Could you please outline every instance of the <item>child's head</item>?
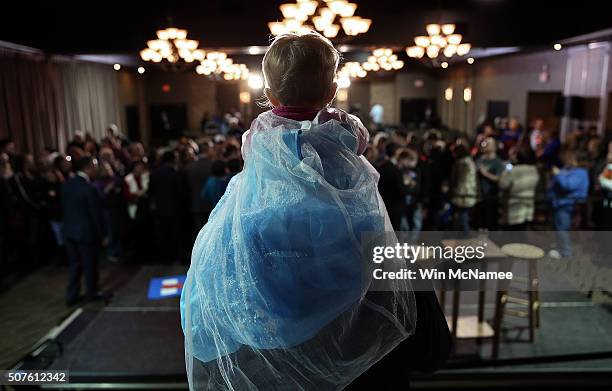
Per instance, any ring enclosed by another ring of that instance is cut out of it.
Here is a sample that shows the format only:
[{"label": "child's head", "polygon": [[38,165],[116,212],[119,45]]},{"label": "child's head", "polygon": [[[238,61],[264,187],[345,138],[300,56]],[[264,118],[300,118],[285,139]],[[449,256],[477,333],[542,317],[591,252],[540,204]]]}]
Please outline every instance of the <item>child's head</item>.
[{"label": "child's head", "polygon": [[263,59],[262,68],[266,83],[265,95],[273,106],[281,105],[319,108],[325,107],[334,98],[337,86],[334,80],[340,58],[339,54],[328,39],[313,31],[304,35],[292,34],[285,34],[277,36],[270,46]]}]

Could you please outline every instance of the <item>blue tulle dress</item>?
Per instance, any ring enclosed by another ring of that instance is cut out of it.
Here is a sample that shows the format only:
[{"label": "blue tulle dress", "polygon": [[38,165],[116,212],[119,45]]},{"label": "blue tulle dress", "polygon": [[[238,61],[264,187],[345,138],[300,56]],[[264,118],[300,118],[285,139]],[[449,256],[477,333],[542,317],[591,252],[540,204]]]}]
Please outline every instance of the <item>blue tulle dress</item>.
[{"label": "blue tulle dress", "polygon": [[191,264],[181,299],[181,316],[185,339],[187,367],[191,389],[279,389],[337,389],[342,388],[410,334],[415,322],[414,297],[404,291],[387,293],[379,304],[367,297],[368,279],[362,274],[362,233],[384,231],[389,225],[385,209],[377,190],[377,176],[370,164],[356,153],[359,143],[355,128],[321,113],[312,121],[293,121],[266,111],[254,121],[251,140],[243,171],[232,178],[225,193],[200,232],[193,248]]}]

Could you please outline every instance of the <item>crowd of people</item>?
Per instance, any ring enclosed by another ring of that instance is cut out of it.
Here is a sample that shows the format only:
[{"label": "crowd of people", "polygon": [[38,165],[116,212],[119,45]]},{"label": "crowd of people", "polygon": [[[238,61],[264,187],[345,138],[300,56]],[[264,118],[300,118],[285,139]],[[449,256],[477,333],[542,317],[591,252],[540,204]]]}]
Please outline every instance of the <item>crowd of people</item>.
[{"label": "crowd of people", "polygon": [[[169,264],[187,264],[195,235],[207,220],[208,215],[222,196],[231,177],[242,169],[240,149],[241,132],[235,130],[240,125],[232,123],[231,132],[203,137],[196,143],[193,139],[182,138],[165,146],[146,151],[142,143],[128,140],[120,136],[117,126],[110,125],[104,138],[98,141],[89,134],[77,130],[64,151],[57,151],[50,148],[37,156],[16,153],[14,141],[8,139],[0,140],[0,263],[8,276],[33,270],[41,263],[52,261],[65,262],[84,253],[95,261],[96,255],[102,253],[110,262],[155,262]],[[94,194],[87,194],[90,205],[83,207],[72,196],[80,191],[88,192],[87,187],[95,190]],[[88,295],[95,296],[95,286]],[[87,232],[92,226],[95,232]]]},{"label": "crowd of people", "polygon": [[[88,252],[103,253],[110,262],[157,262],[169,264],[186,264],[194,238],[223,194],[231,177],[242,170],[241,135],[246,126],[233,120],[226,128],[232,130],[213,134],[204,133],[197,141],[184,137],[167,145],[147,151],[141,142],[124,139],[115,125],[110,125],[104,138],[96,141],[90,134],[77,131],[64,152],[48,149],[38,156],[17,154],[12,139],[0,141],[0,259],[3,269],[17,273],[30,270],[38,264],[53,259],[62,261]],[[609,230],[612,226],[612,144],[597,134],[596,129],[575,129],[562,144],[557,132],[544,129],[544,122],[538,118],[529,129],[523,129],[516,119],[481,124],[472,138],[451,131],[407,131],[399,127],[370,126],[370,142],[364,155],[380,173],[379,189],[395,229],[417,232],[424,230],[522,230],[534,228],[553,229],[562,232],[577,228]],[[78,192],[78,187],[69,185],[73,178],[85,180],[96,190],[90,205],[98,230],[84,240],[83,215],[75,216],[68,192]],[[559,256],[567,255],[570,250],[562,245],[555,250]],[[74,244],[83,240],[93,245],[84,249]],[[93,286],[89,295],[96,294]]]},{"label": "crowd of people", "polygon": [[[478,127],[475,137],[432,129],[421,134],[397,128],[375,134],[366,155],[381,174],[379,187],[395,230],[502,230],[553,229],[563,235],[572,229],[588,229],[609,230],[612,226],[612,142],[602,139],[595,126],[586,129],[579,127],[567,135],[566,139],[562,144],[557,131],[545,129],[543,120],[537,118],[529,129],[524,129],[515,118],[486,123]],[[561,236],[558,247],[550,253],[554,256],[569,256],[569,249],[563,246],[564,240]]]}]

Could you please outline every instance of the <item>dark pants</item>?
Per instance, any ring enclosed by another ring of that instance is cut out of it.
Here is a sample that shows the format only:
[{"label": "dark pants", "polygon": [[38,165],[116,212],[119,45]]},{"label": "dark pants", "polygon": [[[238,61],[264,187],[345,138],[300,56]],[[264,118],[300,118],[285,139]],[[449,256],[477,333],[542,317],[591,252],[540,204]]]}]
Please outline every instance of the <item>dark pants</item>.
[{"label": "dark pants", "polygon": [[485,228],[490,231],[498,230],[498,219],[499,221],[498,210],[499,206],[497,198],[495,196],[487,195],[483,200],[478,203],[476,207],[477,213],[477,228]]},{"label": "dark pants", "polygon": [[460,231],[467,234],[470,230],[470,214],[471,208],[462,208],[456,207],[455,214],[455,230]]},{"label": "dark pants", "polygon": [[81,274],[85,274],[86,294],[87,298],[92,299],[97,295],[98,289],[98,277],[96,257],[96,247],[94,243],[79,242],[71,240],[66,240],[66,251],[69,261],[69,280],[66,295],[66,301],[69,303],[75,302],[79,296],[81,284]]},{"label": "dark pants", "polygon": [[570,231],[572,226],[572,220],[573,206],[569,205],[554,209],[554,227],[556,231],[557,243],[557,249],[564,258],[572,255],[572,248]]}]

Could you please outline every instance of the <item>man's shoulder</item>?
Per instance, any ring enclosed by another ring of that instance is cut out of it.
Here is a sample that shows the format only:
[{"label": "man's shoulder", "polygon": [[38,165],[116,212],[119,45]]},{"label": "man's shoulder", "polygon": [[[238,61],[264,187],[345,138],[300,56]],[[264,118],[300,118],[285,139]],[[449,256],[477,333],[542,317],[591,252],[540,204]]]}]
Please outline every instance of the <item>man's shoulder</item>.
[{"label": "man's shoulder", "polygon": [[76,175],[74,175],[66,180],[63,185],[63,187],[73,187],[78,186],[82,183],[80,182],[84,182],[84,179]]},{"label": "man's shoulder", "polygon": [[85,178],[75,175],[67,180],[63,185],[63,189],[71,189],[68,191],[74,193],[81,192],[85,192],[90,191],[95,189],[94,185],[88,182]]}]

